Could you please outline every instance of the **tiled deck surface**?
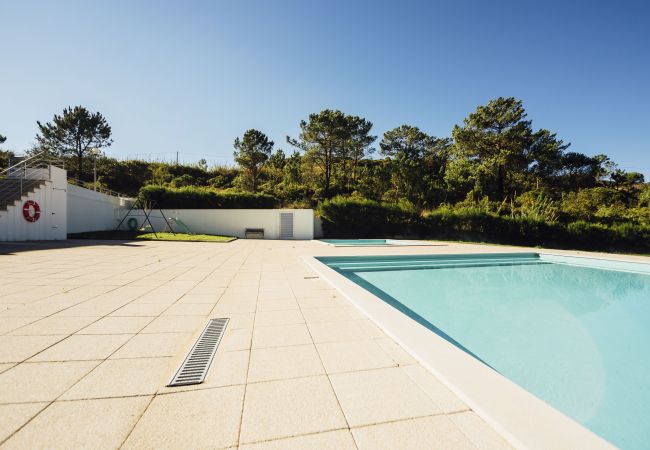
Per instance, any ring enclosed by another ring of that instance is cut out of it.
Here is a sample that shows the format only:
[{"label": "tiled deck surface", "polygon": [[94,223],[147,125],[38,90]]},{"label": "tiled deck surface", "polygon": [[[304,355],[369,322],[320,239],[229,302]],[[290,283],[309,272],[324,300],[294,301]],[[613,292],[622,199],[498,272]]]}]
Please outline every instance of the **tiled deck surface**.
[{"label": "tiled deck surface", "polygon": [[[479,252],[512,250],[507,248],[456,244],[435,247],[365,248],[333,248],[315,242],[237,241],[228,244],[155,242],[131,243],[82,241],[54,244],[0,244],[0,443],[2,448],[240,448],[253,449],[322,448],[334,449],[421,448],[508,448],[507,444],[466,405],[304,264],[300,255]],[[209,317],[229,317],[231,321],[205,383],[181,388],[164,387]]]}]

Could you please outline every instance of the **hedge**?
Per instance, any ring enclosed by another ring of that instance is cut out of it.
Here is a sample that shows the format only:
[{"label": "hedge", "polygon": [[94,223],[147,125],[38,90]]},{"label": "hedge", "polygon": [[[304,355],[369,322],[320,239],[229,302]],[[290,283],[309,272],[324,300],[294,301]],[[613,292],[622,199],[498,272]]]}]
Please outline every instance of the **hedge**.
[{"label": "hedge", "polygon": [[420,215],[408,209],[363,199],[337,197],[321,204],[319,209],[325,236],[333,238],[368,238],[403,237],[427,239],[468,241],[543,247],[642,253],[650,253],[650,226],[631,223],[608,225],[578,221],[565,224],[558,222],[549,222],[469,210],[453,211],[445,209]]},{"label": "hedge", "polygon": [[640,253],[650,253],[650,226],[631,223],[608,225],[578,221],[565,224],[558,222],[549,223],[542,221],[485,213],[473,215],[457,214],[437,214],[433,212],[422,218],[425,224],[425,237],[433,239],[443,239],[543,247]]},{"label": "hedge", "polygon": [[350,197],[335,197],[330,200],[323,201],[318,207],[324,233],[327,237],[338,238],[365,238],[395,236],[403,236],[412,233],[411,226],[417,225],[417,215],[413,212],[394,205],[383,204],[369,199]]},{"label": "hedge", "polygon": [[212,189],[196,187],[168,188],[160,186],[149,185],[142,188],[139,193],[139,198],[148,201],[155,201],[156,207],[167,209],[265,209],[278,207],[278,199],[269,195],[244,192],[218,191]]}]

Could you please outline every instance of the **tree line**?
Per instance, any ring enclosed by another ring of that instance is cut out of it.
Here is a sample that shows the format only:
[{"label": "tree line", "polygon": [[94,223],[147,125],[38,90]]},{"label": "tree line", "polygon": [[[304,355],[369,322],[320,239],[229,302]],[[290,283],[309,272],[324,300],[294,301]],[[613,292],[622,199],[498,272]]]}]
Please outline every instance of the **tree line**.
[{"label": "tree line", "polygon": [[235,160],[239,165],[240,188],[258,190],[288,198],[318,201],[338,195],[352,195],[390,203],[408,202],[419,209],[431,209],[443,204],[489,199],[495,202],[511,200],[531,191],[542,192],[551,198],[560,198],[564,194],[597,187],[604,187],[619,190],[642,188],[645,179],[641,173],[622,171],[607,155],[599,154],[592,156],[568,150],[570,146],[547,129],[534,129],[520,100],[512,98],[498,98],[479,107],[451,130],[451,137],[431,136],[415,126],[403,124],[385,132],[380,140],[372,132],[372,122],[334,109],[308,115],[308,119],[300,122],[300,134],[295,138],[287,136],[286,142],[296,150],[289,157],[281,150],[273,151],[274,143],[259,130],[248,130],[241,139],[235,141]]},{"label": "tree line", "polygon": [[[373,124],[365,118],[330,109],[311,114],[299,123],[299,134],[286,137],[287,153],[260,130],[250,129],[233,141],[235,167],[221,166],[208,167],[204,160],[192,166],[140,161],[119,161],[98,152],[112,145],[112,131],[105,116],[80,106],[66,109],[47,123],[37,122],[38,130],[34,151],[45,151],[69,161],[68,168],[75,178],[92,180],[92,163],[95,158],[100,183],[110,189],[134,195],[146,184],[170,187],[252,192],[272,195],[286,206],[313,206],[338,196],[359,198],[425,211],[471,204],[499,213],[527,207],[543,211],[547,221],[560,220],[564,217],[592,220],[630,220],[649,223],[650,191],[641,173],[622,171],[606,154],[592,156],[571,150],[569,145],[548,129],[534,129],[521,100],[500,97],[478,107],[452,129],[449,136],[433,136],[413,125],[402,124],[378,136],[373,133]],[[0,134],[0,144],[7,139]]]}]

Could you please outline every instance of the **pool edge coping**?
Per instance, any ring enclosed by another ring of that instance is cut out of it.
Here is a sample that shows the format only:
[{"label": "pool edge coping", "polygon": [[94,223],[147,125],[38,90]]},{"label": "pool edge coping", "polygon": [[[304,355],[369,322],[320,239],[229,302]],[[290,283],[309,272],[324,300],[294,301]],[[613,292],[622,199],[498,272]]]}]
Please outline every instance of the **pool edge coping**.
[{"label": "pool edge coping", "polygon": [[[386,242],[391,241],[402,242],[395,244],[368,244],[364,245],[344,244],[334,244],[322,239],[314,239],[312,240],[326,246],[338,248],[365,248],[406,247],[416,247],[439,246],[445,246],[449,244],[439,244],[431,242],[416,240],[390,239],[384,239]],[[363,240],[361,239],[348,239],[351,240]],[[340,240],[346,240],[345,238]]]},{"label": "pool edge coping", "polygon": [[[617,447],[584,426],[461,350],[452,344],[394,308],[384,301],[334,270],[313,256],[301,256],[302,260],[317,274],[336,289],[351,303],[400,345],[512,445],[516,448],[568,448],[613,449]],[[535,252],[541,255],[566,256],[545,252]]]}]

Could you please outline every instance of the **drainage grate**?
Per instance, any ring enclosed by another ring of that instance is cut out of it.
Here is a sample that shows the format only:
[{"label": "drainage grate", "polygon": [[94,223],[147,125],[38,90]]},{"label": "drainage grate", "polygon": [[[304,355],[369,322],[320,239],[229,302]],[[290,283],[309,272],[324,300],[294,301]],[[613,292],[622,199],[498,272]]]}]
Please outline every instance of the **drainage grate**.
[{"label": "drainage grate", "polygon": [[201,334],[171,381],[168,385],[170,387],[195,384],[199,384],[203,382],[205,378],[223,335],[229,319],[225,318],[211,319]]}]

